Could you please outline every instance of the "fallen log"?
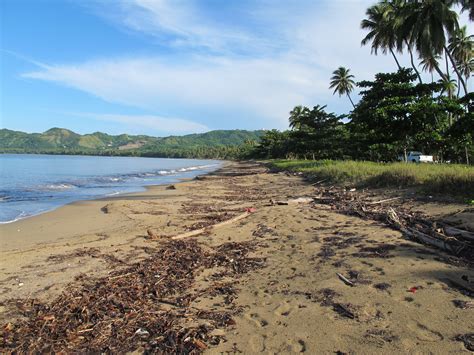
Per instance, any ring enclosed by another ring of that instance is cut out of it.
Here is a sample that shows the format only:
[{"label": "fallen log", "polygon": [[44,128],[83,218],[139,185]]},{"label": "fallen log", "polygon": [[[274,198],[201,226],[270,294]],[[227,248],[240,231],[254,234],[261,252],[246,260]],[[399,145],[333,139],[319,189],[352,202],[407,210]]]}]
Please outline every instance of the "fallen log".
[{"label": "fallen log", "polygon": [[474,241],[474,233],[453,227],[448,225],[444,225],[443,227],[445,234],[455,237],[459,237],[470,241]]}]

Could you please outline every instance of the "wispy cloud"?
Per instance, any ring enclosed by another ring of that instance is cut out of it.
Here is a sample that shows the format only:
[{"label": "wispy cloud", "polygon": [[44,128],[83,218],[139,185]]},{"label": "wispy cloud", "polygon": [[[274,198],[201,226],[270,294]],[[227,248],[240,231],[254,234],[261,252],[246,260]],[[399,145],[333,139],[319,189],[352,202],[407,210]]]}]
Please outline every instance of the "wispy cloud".
[{"label": "wispy cloud", "polygon": [[[200,1],[132,0],[121,0],[120,7],[110,7],[109,17],[124,27],[156,37],[171,47],[167,54],[133,57],[108,58],[80,63],[43,66],[38,70],[23,74],[27,78],[56,82],[89,93],[109,102],[119,103],[148,109],[154,112],[179,112],[178,117],[196,117],[196,112],[208,113],[224,121],[230,112],[237,112],[243,117],[261,122],[261,127],[285,127],[287,123],[287,112],[295,105],[329,104],[329,109],[342,112],[350,109],[349,103],[332,95],[328,88],[330,73],[340,65],[349,67],[358,80],[370,79],[376,72],[395,70],[395,64],[390,56],[370,56],[370,48],[361,48],[360,41],[365,33],[358,26],[372,0],[319,2],[304,0],[296,2],[262,0],[255,2],[242,2],[242,7],[238,9],[223,7],[227,13],[213,12],[202,8]],[[222,16],[238,10],[241,22],[229,25],[229,19]],[[141,117],[141,122],[151,124],[150,117]],[[235,114],[231,118],[234,126],[245,123],[235,121]],[[400,60],[408,67],[408,57]],[[205,122],[205,116],[193,121]],[[172,50],[178,44],[179,51]]]},{"label": "wispy cloud", "polygon": [[204,125],[191,121],[179,118],[166,117],[162,117],[154,115],[134,115],[112,114],[86,113],[84,112],[68,112],[62,114],[104,121],[124,124],[128,128],[128,132],[142,132],[144,128],[155,133],[166,134],[179,134],[200,133],[209,131],[208,127]]}]

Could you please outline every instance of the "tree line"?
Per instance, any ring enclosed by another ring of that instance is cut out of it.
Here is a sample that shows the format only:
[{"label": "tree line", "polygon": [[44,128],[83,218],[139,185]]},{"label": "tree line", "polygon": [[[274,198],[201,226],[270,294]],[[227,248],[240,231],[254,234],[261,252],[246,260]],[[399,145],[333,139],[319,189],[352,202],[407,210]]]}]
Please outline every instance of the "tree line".
[{"label": "tree line", "polygon": [[[336,94],[349,98],[353,109],[349,114],[338,115],[326,111],[326,106],[317,105],[312,108],[297,106],[289,113],[290,130],[282,132],[274,130],[267,132],[253,151],[255,156],[268,158],[365,159],[377,161],[391,161],[410,150],[420,151],[437,156],[442,162],[447,160],[469,163],[474,151],[474,95],[468,89],[468,82],[474,70],[474,36],[469,34],[466,26],[460,26],[456,9],[468,12],[470,20],[474,21],[474,2],[437,0],[411,1],[396,0],[392,1],[381,1],[367,9],[366,18],[361,21],[361,28],[368,31],[360,44],[370,45],[372,54],[392,54],[397,71],[376,74],[374,80],[356,82],[349,69],[341,67],[334,71],[328,87]],[[404,53],[409,55],[411,68],[404,68],[400,65],[399,56]],[[356,86],[360,91],[360,100],[355,104],[351,94]],[[419,67],[431,75],[430,82],[424,82]]]}]

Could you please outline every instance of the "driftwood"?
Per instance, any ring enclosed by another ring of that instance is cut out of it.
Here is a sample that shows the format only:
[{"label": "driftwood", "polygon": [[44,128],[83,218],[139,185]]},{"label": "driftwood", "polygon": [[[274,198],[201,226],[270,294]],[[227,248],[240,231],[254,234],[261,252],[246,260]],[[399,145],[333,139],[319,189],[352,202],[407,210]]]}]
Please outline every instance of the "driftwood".
[{"label": "driftwood", "polygon": [[404,235],[413,240],[431,246],[441,249],[457,256],[462,257],[465,261],[474,262],[474,233],[451,226],[444,222],[439,222],[431,220],[428,216],[424,215],[420,212],[414,212],[402,206],[385,208],[387,207],[379,206],[385,202],[397,200],[399,197],[377,201],[371,201],[362,194],[351,194],[341,189],[329,189],[319,188],[320,195],[313,200],[319,203],[328,205],[333,209],[344,214],[353,215],[365,219],[371,219],[384,223],[390,227],[401,231]]},{"label": "driftwood", "polygon": [[394,198],[389,198],[377,201],[366,203],[369,205],[381,204],[387,202],[393,201],[402,198],[400,197],[392,197]]},{"label": "driftwood", "polygon": [[203,228],[188,232],[184,233],[171,237],[171,239],[176,240],[178,240],[202,234],[212,229],[221,227],[236,222],[245,218],[252,214],[252,212],[246,212],[244,213],[239,215],[231,219]]},{"label": "driftwood", "polygon": [[474,233],[456,228],[448,225],[444,225],[443,230],[444,228],[444,232],[448,235],[456,237],[461,237],[464,239],[471,240],[469,241],[474,241]]},{"label": "driftwood", "polygon": [[345,277],[341,274],[340,273],[336,273],[336,274],[339,278],[342,281],[347,285],[353,287],[356,285],[351,281]]},{"label": "driftwood", "polygon": [[305,204],[310,203],[314,201],[314,198],[312,197],[299,197],[301,198],[292,199],[285,201],[277,201],[271,200],[271,203],[274,205],[288,205],[301,204]]}]

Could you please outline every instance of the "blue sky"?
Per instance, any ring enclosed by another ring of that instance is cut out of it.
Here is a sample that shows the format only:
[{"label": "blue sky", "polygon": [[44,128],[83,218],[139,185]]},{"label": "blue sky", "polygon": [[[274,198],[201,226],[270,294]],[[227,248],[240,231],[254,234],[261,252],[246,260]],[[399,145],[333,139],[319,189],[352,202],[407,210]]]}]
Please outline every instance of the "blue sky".
[{"label": "blue sky", "polygon": [[[383,55],[371,56],[369,47],[359,47],[364,32],[358,27],[366,9],[374,1],[338,0],[319,1],[303,0],[1,0],[1,18],[1,86],[0,127],[31,132],[41,132],[53,127],[65,127],[80,133],[99,131],[115,134],[124,133],[157,135],[182,134],[219,129],[238,129],[286,128],[288,113],[295,105],[327,104],[329,109],[338,113],[346,112],[351,108],[348,99],[332,95],[328,83],[331,72],[339,66],[349,67],[357,80],[370,79],[377,71],[391,71],[396,69],[393,59]],[[461,20],[473,33],[473,26],[463,16]],[[400,61],[408,66],[408,58],[404,55]]]}]

